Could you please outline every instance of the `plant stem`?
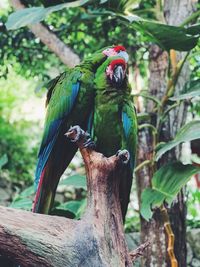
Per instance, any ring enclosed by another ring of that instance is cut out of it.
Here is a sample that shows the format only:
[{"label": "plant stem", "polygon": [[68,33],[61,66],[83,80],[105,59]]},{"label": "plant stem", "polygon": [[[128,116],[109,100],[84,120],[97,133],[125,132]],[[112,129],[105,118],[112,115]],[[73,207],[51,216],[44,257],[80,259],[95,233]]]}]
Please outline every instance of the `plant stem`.
[{"label": "plant stem", "polygon": [[178,263],[175,256],[174,251],[174,243],[175,237],[173,232],[171,226],[168,213],[166,208],[165,208],[163,204],[160,208],[160,209],[162,216],[163,221],[165,230],[168,238],[168,247],[167,249],[171,264],[171,267],[178,267]]},{"label": "plant stem", "polygon": [[134,172],[137,172],[138,171],[145,166],[149,164],[152,164],[152,160],[146,160],[144,161],[135,168]]},{"label": "plant stem", "polygon": [[137,128],[140,130],[147,127],[151,129],[153,132],[157,133],[157,129],[151,124],[147,123],[145,123],[141,125]]},{"label": "plant stem", "polygon": [[193,13],[187,18],[186,18],[184,22],[180,24],[180,26],[184,26],[188,24],[192,21],[196,19],[200,16],[200,10],[197,11]]}]

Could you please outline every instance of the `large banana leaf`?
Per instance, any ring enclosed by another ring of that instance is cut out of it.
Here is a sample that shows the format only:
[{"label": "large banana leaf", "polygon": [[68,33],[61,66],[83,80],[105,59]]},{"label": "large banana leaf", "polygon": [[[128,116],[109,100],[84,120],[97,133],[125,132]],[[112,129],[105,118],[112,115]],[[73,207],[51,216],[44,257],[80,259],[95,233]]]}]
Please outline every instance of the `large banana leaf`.
[{"label": "large banana leaf", "polygon": [[174,139],[174,140],[171,141],[165,144],[160,147],[156,154],[156,161],[159,160],[162,155],[176,146],[184,142],[193,141],[191,140],[199,139],[200,137],[200,120],[195,120],[188,123],[181,128]]},{"label": "large banana leaf", "polygon": [[160,168],[154,175],[152,181],[152,188],[147,188],[142,192],[141,201],[141,215],[148,221],[152,217],[153,213],[151,209],[152,208],[161,206],[164,202],[164,201],[170,205],[176,196],[183,186],[187,183],[191,176],[199,172],[200,172],[200,168],[192,165],[191,164],[185,165],[179,162],[173,162],[175,163],[170,163]]},{"label": "large banana leaf", "polygon": [[128,16],[121,16],[125,19],[128,20],[133,28],[141,32],[146,36],[148,36],[148,39],[156,43],[161,47],[166,50],[174,49],[180,51],[188,51],[190,50],[197,45],[198,40],[200,36],[200,24],[193,25],[188,27],[176,26],[168,25],[154,21],[146,20],[134,15],[130,15]]}]

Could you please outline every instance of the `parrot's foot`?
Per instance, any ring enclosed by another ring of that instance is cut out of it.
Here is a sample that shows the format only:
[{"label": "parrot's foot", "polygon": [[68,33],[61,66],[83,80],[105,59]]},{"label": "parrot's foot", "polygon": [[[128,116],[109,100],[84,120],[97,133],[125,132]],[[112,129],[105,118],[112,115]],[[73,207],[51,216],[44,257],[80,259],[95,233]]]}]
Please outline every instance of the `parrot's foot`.
[{"label": "parrot's foot", "polygon": [[116,154],[116,156],[120,158],[123,163],[126,164],[129,162],[130,158],[130,153],[126,150],[118,150]]},{"label": "parrot's foot", "polygon": [[[96,147],[96,145],[94,141],[93,142],[91,138],[87,138],[89,139],[87,140],[83,143],[83,147],[86,148],[95,149]],[[90,135],[87,133],[86,133],[86,134]]]},{"label": "parrot's foot", "polygon": [[94,149],[95,147],[95,143],[90,137],[89,133],[88,133],[83,130],[82,130],[80,126],[76,125],[76,126],[71,127],[65,135],[69,138],[70,138],[72,142],[78,142],[81,147],[83,148],[87,148]]},{"label": "parrot's foot", "polygon": [[84,130],[82,130],[80,126],[76,125],[77,126],[71,126],[67,133],[65,135],[71,139],[71,142],[75,142],[79,141],[83,138],[85,134]]}]

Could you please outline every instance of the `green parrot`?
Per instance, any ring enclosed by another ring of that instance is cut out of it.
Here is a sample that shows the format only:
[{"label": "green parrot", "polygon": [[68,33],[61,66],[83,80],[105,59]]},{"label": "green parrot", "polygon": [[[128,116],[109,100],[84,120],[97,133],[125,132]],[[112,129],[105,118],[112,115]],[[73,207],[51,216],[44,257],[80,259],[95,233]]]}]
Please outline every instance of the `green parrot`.
[{"label": "green parrot", "polygon": [[127,210],[132,182],[134,165],[135,165],[135,161],[137,141],[137,119],[133,100],[133,96],[131,96],[131,89],[128,82],[127,74],[127,64],[128,58],[115,56],[117,57],[108,57],[99,67],[96,72],[95,77],[96,90],[94,110],[94,115],[91,134],[96,144],[96,150],[108,157],[116,153],[117,150],[126,149],[130,152],[130,159],[127,165],[124,166],[119,187],[121,208],[123,221],[124,221]]},{"label": "green parrot", "polygon": [[33,206],[33,212],[48,214],[52,207],[55,196],[56,189],[60,178],[74,156],[77,150],[77,146],[66,139],[65,135],[64,135],[71,125],[79,125],[82,129],[87,130],[90,124],[91,119],[94,107],[95,87],[94,81],[96,71],[103,63],[107,58],[122,54],[123,57],[125,53],[125,48],[121,46],[112,46],[98,51],[84,61],[80,65],[68,70],[50,82],[49,85],[46,104],[47,108],[43,135],[40,149],[38,155],[38,159],[35,176],[35,186],[37,190]]}]

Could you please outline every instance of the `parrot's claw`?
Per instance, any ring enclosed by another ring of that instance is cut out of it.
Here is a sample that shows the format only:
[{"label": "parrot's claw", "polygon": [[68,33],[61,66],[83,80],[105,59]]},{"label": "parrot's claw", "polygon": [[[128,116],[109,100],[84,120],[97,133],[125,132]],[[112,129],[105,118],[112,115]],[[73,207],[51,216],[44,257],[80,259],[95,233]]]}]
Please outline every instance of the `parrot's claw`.
[{"label": "parrot's claw", "polygon": [[65,135],[72,140],[70,141],[73,142],[78,142],[80,147],[84,148],[88,148],[93,149],[95,148],[95,143],[90,137],[89,133],[86,132],[79,127],[81,126],[76,126],[78,125],[71,127]]},{"label": "parrot's claw", "polygon": [[[91,138],[90,138],[83,143],[83,147],[86,148],[95,149],[96,145],[94,141],[93,142]],[[89,137],[89,134],[88,135]]]},{"label": "parrot's claw", "polygon": [[71,142],[76,142],[80,140],[83,135],[84,137],[85,133],[80,127],[81,126],[75,125],[77,126],[70,127],[70,128],[66,134],[68,137],[69,137],[71,133],[74,133],[73,137],[71,138]]},{"label": "parrot's claw", "polygon": [[120,158],[123,163],[126,164],[129,162],[130,158],[130,153],[126,150],[118,150],[116,154],[116,156]]}]

